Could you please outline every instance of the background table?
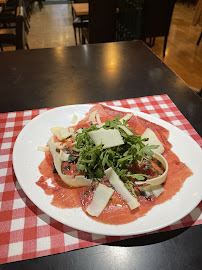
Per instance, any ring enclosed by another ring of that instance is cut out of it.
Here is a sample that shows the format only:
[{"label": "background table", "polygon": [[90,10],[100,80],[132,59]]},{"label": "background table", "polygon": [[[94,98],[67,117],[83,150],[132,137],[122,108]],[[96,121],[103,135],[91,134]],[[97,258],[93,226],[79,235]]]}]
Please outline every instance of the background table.
[{"label": "background table", "polygon": [[[202,99],[195,93],[141,42],[122,42],[120,43],[110,43],[94,45],[88,45],[76,47],[6,52],[0,54],[0,111],[3,112],[59,106],[63,105],[121,99],[158,94],[167,94],[202,137],[202,124],[200,120],[202,113]],[[142,269],[201,269],[202,261],[201,251],[202,243],[202,225],[161,233],[142,236],[110,244],[103,245],[35,259],[2,265],[0,267],[2,269],[36,269],[40,268],[45,269]]]},{"label": "background table", "polygon": [[89,4],[87,3],[75,3],[77,4],[72,4],[72,6],[76,15],[79,16],[84,16],[89,14]]},{"label": "background table", "polygon": [[0,0],[0,5],[6,4],[7,2],[7,0]]}]

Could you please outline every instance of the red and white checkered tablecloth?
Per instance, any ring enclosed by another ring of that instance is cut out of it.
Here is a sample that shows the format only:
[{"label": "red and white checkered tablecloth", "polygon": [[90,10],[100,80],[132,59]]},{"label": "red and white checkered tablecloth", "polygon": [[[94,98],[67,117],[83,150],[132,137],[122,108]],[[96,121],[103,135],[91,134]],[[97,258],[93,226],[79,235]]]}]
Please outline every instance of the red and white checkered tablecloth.
[{"label": "red and white checkered tablecloth", "polygon": [[[97,245],[104,243],[125,239],[130,237],[112,237],[87,233],[75,229],[62,224],[51,218],[44,213],[39,209],[28,199],[18,183],[13,170],[12,163],[12,152],[15,141],[19,133],[28,122],[38,115],[47,111],[49,109],[38,109],[19,112],[12,112],[0,114],[0,204],[1,209],[0,218],[0,263],[4,263],[38,257],[72,250]],[[162,119],[176,126],[188,134],[202,147],[202,140],[194,129],[177,108],[167,95],[158,95],[139,98],[106,102],[101,104],[118,106],[128,108],[133,108],[138,111],[141,111]],[[163,231],[172,230],[178,228],[202,224],[202,201],[190,214],[178,222],[159,231]]]}]

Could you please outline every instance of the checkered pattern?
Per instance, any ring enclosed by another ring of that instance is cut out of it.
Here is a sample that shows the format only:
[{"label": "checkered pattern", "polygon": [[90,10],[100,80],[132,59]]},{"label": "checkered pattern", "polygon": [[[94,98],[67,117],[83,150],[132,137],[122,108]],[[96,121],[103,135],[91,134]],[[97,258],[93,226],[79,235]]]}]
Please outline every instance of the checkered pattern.
[{"label": "checkered pattern", "polygon": [[[130,237],[112,237],[87,233],[73,229],[58,222],[48,216],[39,209],[28,199],[18,183],[12,168],[12,154],[14,143],[19,133],[26,124],[36,116],[47,111],[48,109],[33,110],[0,114],[0,205],[1,209],[0,222],[0,244],[1,248],[0,257],[0,262],[5,263],[13,261],[21,260],[68,251],[114,241],[125,239]],[[177,108],[167,95],[145,97],[133,99],[111,101],[101,103],[107,105],[111,105],[128,108],[133,108],[138,111],[141,111],[162,119],[178,127],[188,134],[202,147],[202,140],[194,129]],[[195,225],[202,224],[202,202],[191,213],[178,222],[159,231],[165,231]]]}]

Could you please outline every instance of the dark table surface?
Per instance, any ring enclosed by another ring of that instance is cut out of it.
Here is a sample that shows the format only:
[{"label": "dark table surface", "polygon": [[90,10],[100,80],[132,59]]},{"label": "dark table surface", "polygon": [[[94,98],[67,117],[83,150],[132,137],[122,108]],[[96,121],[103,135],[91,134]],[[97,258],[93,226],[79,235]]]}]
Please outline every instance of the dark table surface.
[{"label": "dark table surface", "polygon": [[[49,107],[130,98],[158,94],[167,94],[202,137],[202,99],[192,90],[140,41],[134,42],[109,43],[94,45],[89,45],[74,47],[20,51],[0,53],[0,112],[4,112]],[[202,269],[202,225],[139,237],[122,241],[39,258],[1,265],[0,269],[85,269],[111,269],[176,269],[180,270],[191,269]]]}]

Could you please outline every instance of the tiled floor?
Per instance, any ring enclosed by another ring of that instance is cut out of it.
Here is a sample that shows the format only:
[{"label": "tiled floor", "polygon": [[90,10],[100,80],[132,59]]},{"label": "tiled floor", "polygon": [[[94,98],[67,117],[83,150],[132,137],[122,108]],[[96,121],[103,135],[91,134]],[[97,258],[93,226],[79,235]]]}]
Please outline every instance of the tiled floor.
[{"label": "tiled floor", "polygon": [[30,32],[28,38],[29,45],[30,49],[43,48],[49,48],[61,46],[75,46],[74,34],[72,25],[72,21],[71,6],[66,4],[56,4],[52,5],[44,5],[43,9],[40,12],[38,6],[35,6],[31,19],[30,24],[31,25]]},{"label": "tiled floor", "polygon": [[[202,40],[199,46],[195,46],[201,31],[201,26],[192,27],[192,20],[194,12],[194,7],[185,5],[181,3],[177,3],[174,10],[168,39],[166,54],[164,58],[162,57],[163,45],[163,38],[157,38],[154,46],[152,49],[166,64],[190,86],[198,92],[202,86]],[[75,44],[73,29],[72,24],[71,6],[66,4],[55,4],[53,5],[44,5],[43,9],[40,11],[37,5],[35,7],[31,18],[30,25],[31,25],[30,32],[28,36],[28,42],[31,49],[56,47],[61,46],[74,46]]]}]

